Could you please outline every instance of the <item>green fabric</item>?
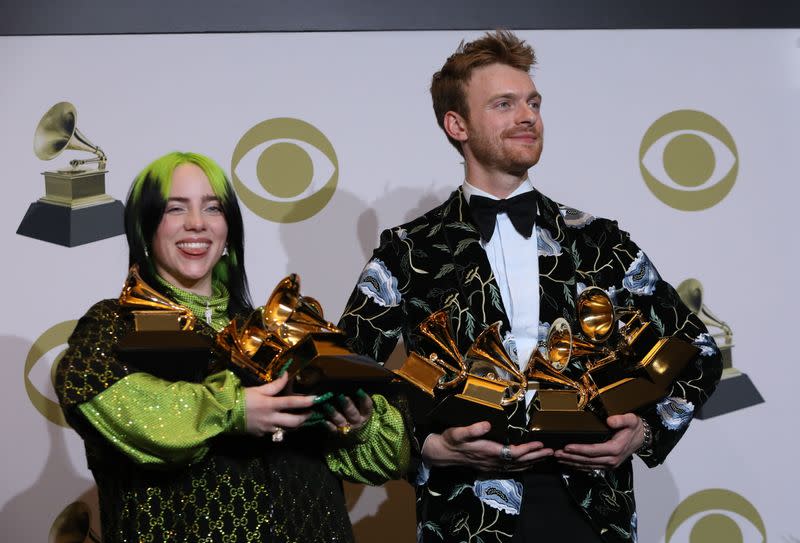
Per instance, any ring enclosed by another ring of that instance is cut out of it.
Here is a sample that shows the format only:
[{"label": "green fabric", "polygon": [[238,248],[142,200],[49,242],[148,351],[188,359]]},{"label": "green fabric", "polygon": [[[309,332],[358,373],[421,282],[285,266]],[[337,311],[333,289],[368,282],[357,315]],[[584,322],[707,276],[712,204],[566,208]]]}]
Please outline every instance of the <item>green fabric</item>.
[{"label": "green fabric", "polygon": [[373,395],[374,410],[367,424],[358,429],[350,439],[353,446],[340,448],[326,454],[327,465],[333,473],[346,480],[363,484],[380,485],[389,480],[400,479],[408,468],[410,455],[410,445],[401,413],[381,395]]},{"label": "green fabric", "polygon": [[226,370],[210,376],[201,383],[169,382],[145,373],[130,374],[78,407],[89,422],[120,451],[139,464],[160,465],[193,463],[203,458],[208,451],[208,440],[223,432],[243,433],[246,425],[244,391],[239,380],[232,372]]},{"label": "green fabric", "polygon": [[[166,290],[170,298],[191,310],[196,318],[205,322],[218,332],[228,324],[230,319],[227,311],[229,299],[229,292],[226,286],[220,281],[214,280],[212,284],[212,296],[206,296],[200,295],[178,288],[156,274],[156,279],[160,286]],[[208,312],[211,316],[210,322],[206,317]]]}]

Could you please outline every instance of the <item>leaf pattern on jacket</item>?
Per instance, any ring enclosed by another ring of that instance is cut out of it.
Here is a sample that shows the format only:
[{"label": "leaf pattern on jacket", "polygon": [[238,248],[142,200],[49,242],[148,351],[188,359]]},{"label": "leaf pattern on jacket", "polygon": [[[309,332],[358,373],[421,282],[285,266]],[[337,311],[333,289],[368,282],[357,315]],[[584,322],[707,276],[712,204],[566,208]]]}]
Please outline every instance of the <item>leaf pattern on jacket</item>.
[{"label": "leaf pattern on jacket", "polygon": [[[537,192],[536,225],[540,243],[539,258],[540,323],[544,326],[563,316],[578,330],[574,304],[579,287],[597,286],[607,291],[617,305],[637,307],[663,335],[673,335],[702,344],[702,355],[677,378],[667,395],[671,399],[668,407],[651,406],[638,412],[649,424],[653,433],[653,445],[639,456],[650,467],[661,463],[683,435],[692,416],[713,390],[721,374],[720,354],[701,322],[681,303],[673,288],[662,279],[644,252],[612,221],[565,207]],[[509,320],[499,294],[499,290],[460,188],[439,206],[411,222],[383,232],[372,259],[379,259],[396,278],[401,302],[389,308],[366,302],[366,295],[357,288],[352,293],[339,324],[349,335],[349,346],[384,363],[401,335],[407,350],[422,344],[415,336],[415,327],[433,311],[449,308],[456,341],[463,355],[477,334],[490,324],[501,321],[501,338],[510,332]],[[517,517],[505,511],[488,507],[472,492],[462,491],[475,483],[474,470],[433,467],[417,488],[418,536],[421,543],[475,541],[490,543],[509,543],[513,537]],[[564,470],[562,478],[577,507],[583,508],[606,542],[634,542],[636,525],[632,467],[629,459],[615,470],[599,473]],[[524,407],[512,406],[507,411],[511,430],[524,426]],[[416,453],[432,429],[418,419],[414,429]],[[570,363],[564,374],[576,379],[584,369],[580,363]],[[692,412],[681,407],[692,404]]]}]

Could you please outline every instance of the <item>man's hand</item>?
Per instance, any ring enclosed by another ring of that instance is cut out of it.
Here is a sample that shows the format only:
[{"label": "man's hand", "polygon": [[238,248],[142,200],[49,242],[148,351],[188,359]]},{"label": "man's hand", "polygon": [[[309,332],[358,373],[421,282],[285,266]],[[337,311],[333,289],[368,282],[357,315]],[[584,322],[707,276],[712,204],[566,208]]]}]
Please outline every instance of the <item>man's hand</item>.
[{"label": "man's hand", "polygon": [[426,439],[422,449],[422,456],[426,463],[432,466],[466,465],[482,471],[522,471],[528,469],[536,462],[553,455],[553,450],[544,448],[541,442],[532,442],[519,445],[508,445],[509,457],[505,460],[502,455],[504,444],[482,438],[491,428],[490,423],[484,421],[464,427],[449,428],[441,434],[432,434]]},{"label": "man's hand", "polygon": [[606,442],[595,444],[570,444],[555,452],[555,457],[560,463],[580,470],[607,469],[615,469],[641,447],[644,441],[644,430],[641,418],[634,414],[628,413],[627,414],[611,416],[605,421],[614,432],[613,436]]}]

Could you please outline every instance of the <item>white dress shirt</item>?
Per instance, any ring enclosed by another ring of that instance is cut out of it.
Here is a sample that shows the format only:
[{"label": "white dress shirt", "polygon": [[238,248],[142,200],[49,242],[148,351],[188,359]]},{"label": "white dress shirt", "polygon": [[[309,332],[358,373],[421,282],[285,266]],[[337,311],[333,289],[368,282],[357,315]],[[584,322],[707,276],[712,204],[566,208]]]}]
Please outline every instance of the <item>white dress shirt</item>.
[{"label": "white dress shirt", "polygon": [[[499,288],[503,304],[511,326],[511,337],[503,338],[508,351],[510,339],[516,343],[517,361],[520,368],[524,372],[529,358],[539,341],[539,281],[537,229],[535,224],[532,236],[527,239],[517,232],[506,213],[498,213],[494,233],[489,241],[481,244],[486,252],[494,276]],[[474,194],[497,200],[498,198],[470,184],[465,180],[462,186],[467,203]],[[534,190],[530,180],[526,179],[508,198]],[[534,392],[530,391],[526,394],[526,403],[530,402]]]}]

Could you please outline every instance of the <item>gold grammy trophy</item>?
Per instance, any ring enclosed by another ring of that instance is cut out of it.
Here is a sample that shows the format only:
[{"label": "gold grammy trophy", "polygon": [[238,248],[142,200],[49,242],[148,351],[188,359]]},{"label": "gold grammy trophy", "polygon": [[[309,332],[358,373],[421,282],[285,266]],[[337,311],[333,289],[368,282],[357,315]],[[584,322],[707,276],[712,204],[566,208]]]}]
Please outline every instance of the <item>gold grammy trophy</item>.
[{"label": "gold grammy trophy", "polygon": [[683,281],[676,289],[682,301],[708,328],[722,354],[723,371],[721,380],[714,393],[704,405],[698,410],[697,417],[701,419],[705,419],[764,402],[763,398],[747,375],[735,368],[732,363],[733,334],[730,326],[711,312],[703,302],[703,287],[700,281],[692,277]]},{"label": "gold grammy trophy", "polygon": [[395,373],[434,401],[425,416],[435,424],[443,427],[464,426],[480,421],[488,420],[492,426],[487,438],[504,441],[509,428],[505,407],[514,404],[524,396],[527,389],[527,379],[503,348],[499,332],[500,322],[494,323],[482,331],[462,358],[455,342],[447,311],[439,310],[428,317],[416,328],[420,339],[420,350],[429,354],[425,355],[412,351]]},{"label": "gold grammy trophy", "polygon": [[[499,322],[487,327],[477,338],[464,357],[459,354],[446,313],[442,310],[431,315],[418,327],[421,354],[413,351],[396,373],[434,400],[434,407],[429,414],[434,424],[445,426],[463,426],[487,419],[493,426],[489,437],[499,441],[540,441],[551,447],[560,447],[568,443],[597,442],[605,440],[610,434],[604,419],[611,415],[633,412],[662,398],[675,378],[699,352],[695,346],[679,338],[659,337],[637,309],[615,307],[603,289],[591,287],[583,291],[575,304],[583,338],[574,335],[567,320],[562,318],[554,320],[543,346],[544,353],[535,348],[523,373],[503,349],[499,333]],[[525,429],[510,425],[503,407],[514,404],[524,396],[527,390],[535,391]],[[585,370],[577,380],[563,374],[573,358]]]},{"label": "gold grammy trophy", "polygon": [[[34,135],[34,153],[42,160],[52,160],[66,150],[85,151],[95,155],[91,158],[71,160],[69,168],[43,172],[45,180],[45,196],[30,205],[16,232],[21,235],[65,246],[72,247],[115,236],[124,233],[123,219],[124,205],[105,193],[105,178],[107,158],[102,150],[87,139],[77,128],[77,113],[75,107],[67,102],[60,102],[48,110],[39,122]],[[97,163],[96,170],[82,167],[91,163]]]},{"label": "gold grammy trophy", "polygon": [[610,436],[610,430],[603,421],[603,417],[594,413],[590,401],[596,392],[596,388],[587,375],[583,374],[578,382],[562,373],[574,352],[580,352],[578,346],[574,344],[568,322],[562,318],[557,318],[551,326],[543,348],[545,354],[535,349],[528,362],[525,374],[528,380],[528,389],[535,391],[533,406],[529,413],[527,441],[542,441],[547,447],[560,448],[569,443],[592,443],[604,441]]},{"label": "gold grammy trophy", "polygon": [[346,336],[342,330],[324,319],[322,308],[317,300],[300,294],[300,278],[293,273],[278,283],[264,306],[256,309],[245,319],[235,319],[216,335],[216,346],[230,355],[230,362],[246,380],[256,383],[270,382],[286,371],[296,392],[341,389],[351,390],[363,385],[373,385],[388,382],[393,378],[393,374],[369,358],[352,353],[345,345]]},{"label": "gold grammy trophy", "polygon": [[211,336],[195,333],[196,317],[188,308],[174,302],[154,289],[142,279],[137,265],[133,265],[130,269],[119,298],[120,306],[131,310],[134,327],[133,331],[120,338],[115,348],[121,359],[141,370],[171,381],[200,381],[207,375],[213,341]]},{"label": "gold grammy trophy", "polygon": [[[576,310],[582,338],[575,335],[566,319],[558,319],[553,323],[548,340],[548,357],[546,361],[532,359],[529,368],[537,374],[528,378],[535,380],[541,375],[540,388],[567,388],[577,390],[578,407],[587,409],[603,420],[608,416],[636,411],[661,399],[686,365],[698,355],[698,348],[686,341],[676,337],[659,337],[650,322],[646,321],[638,309],[630,307],[615,307],[606,291],[596,287],[589,287],[581,292],[576,301]],[[585,369],[579,380],[564,384],[552,379],[553,374],[561,374],[573,358]]]}]

